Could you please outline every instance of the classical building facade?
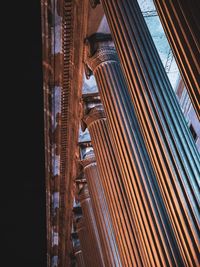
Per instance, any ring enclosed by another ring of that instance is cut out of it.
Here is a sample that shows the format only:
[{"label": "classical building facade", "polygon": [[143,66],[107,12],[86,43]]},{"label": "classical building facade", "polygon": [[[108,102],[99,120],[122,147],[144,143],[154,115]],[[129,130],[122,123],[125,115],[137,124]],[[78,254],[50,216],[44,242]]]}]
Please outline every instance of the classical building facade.
[{"label": "classical building facade", "polygon": [[44,99],[45,134],[46,176],[46,189],[47,253],[48,267],[115,267],[146,266],[196,267],[200,266],[200,219],[199,215],[200,141],[199,103],[200,99],[199,60],[199,34],[198,13],[199,1],[180,1],[122,0],[41,0],[42,18]]}]

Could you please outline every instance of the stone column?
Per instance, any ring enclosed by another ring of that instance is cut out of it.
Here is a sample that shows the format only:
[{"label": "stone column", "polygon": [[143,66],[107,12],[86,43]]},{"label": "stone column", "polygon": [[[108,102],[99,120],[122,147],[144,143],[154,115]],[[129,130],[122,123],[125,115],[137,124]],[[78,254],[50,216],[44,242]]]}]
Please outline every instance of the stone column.
[{"label": "stone column", "polygon": [[92,207],[92,205],[89,193],[87,184],[85,182],[79,193],[79,198],[83,214],[85,225],[87,229],[87,236],[84,237],[88,239],[90,250],[88,256],[89,257],[91,257],[92,264],[91,267],[96,266],[100,267],[105,266],[106,266],[104,262],[102,250],[98,231],[95,218]]},{"label": "stone column", "polygon": [[88,186],[93,206],[93,209],[100,239],[101,243],[104,261],[106,266],[118,267],[122,266],[121,263],[115,238],[112,225],[111,220],[106,201],[104,192],[99,175],[95,158],[93,150],[90,150],[85,156],[81,162],[84,168],[84,171]]},{"label": "stone column", "polygon": [[75,266],[80,267],[86,267],[85,264],[84,260],[83,255],[80,244],[80,240],[78,239],[78,235],[76,231],[75,235],[76,233],[76,238],[74,238],[73,247],[73,253],[76,260],[77,265]]},{"label": "stone column", "polygon": [[164,29],[178,65],[187,90],[197,114],[198,119],[200,120],[200,65],[199,61],[200,55],[200,36],[199,19],[200,1],[196,0],[175,0],[171,1],[159,0],[154,0],[155,5],[162,23]]},{"label": "stone column", "polygon": [[160,188],[178,240],[183,255],[185,255],[185,262],[190,266],[198,266],[199,244],[199,194],[200,157],[191,134],[189,130],[179,104],[156,49],[145,22],[138,4],[136,0],[102,0],[102,2],[120,60],[134,106],[145,144],[158,180]]},{"label": "stone column", "polygon": [[[120,73],[120,67],[111,48],[111,55],[102,54],[98,56],[98,62],[103,63],[97,67],[94,72],[101,95],[102,101],[105,107],[109,128],[109,135],[106,121],[102,105],[96,103],[96,106],[90,104],[88,109],[85,107],[85,116],[84,121],[87,125],[91,136],[91,140],[94,148],[99,171],[113,223],[118,246],[123,266],[184,266],[164,204],[147,154],[141,137],[130,99],[125,89],[123,77]],[[105,85],[99,83],[98,75],[101,75],[101,81],[105,81]],[[103,57],[107,62],[100,61]]]},{"label": "stone column", "polygon": [[80,246],[78,249],[78,246],[74,252],[75,257],[77,262],[77,267],[86,267],[85,264],[82,252]]},{"label": "stone column", "polygon": [[83,254],[84,261],[86,266],[91,267],[95,266],[92,264],[94,263],[93,256],[94,251],[93,250],[92,245],[89,239],[89,234],[86,227],[83,217],[77,220],[76,226],[77,232],[80,242],[81,249]]}]

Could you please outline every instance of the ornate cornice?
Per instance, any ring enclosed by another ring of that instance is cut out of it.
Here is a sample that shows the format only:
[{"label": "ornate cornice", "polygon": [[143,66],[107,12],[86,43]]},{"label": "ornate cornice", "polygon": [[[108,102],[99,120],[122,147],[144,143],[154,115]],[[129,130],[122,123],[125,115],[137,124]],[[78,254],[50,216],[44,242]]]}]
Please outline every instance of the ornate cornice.
[{"label": "ornate cornice", "polygon": [[[89,4],[85,0],[81,1],[66,0],[62,1],[54,0],[41,0],[42,13],[43,65],[44,97],[45,137],[46,184],[47,230],[47,247],[48,267],[52,266],[56,257],[59,267],[70,267],[70,253],[72,246],[70,236],[71,230],[72,214],[74,187],[74,180],[77,175],[77,163],[78,147],[77,142],[78,138],[80,114],[80,106],[82,79],[82,72],[83,44],[82,40],[86,37],[86,29],[88,9]],[[56,249],[52,246],[52,236],[51,231],[55,228],[58,233],[59,239]],[[52,208],[56,204],[56,213]],[[81,21],[80,27],[75,26]]]}]

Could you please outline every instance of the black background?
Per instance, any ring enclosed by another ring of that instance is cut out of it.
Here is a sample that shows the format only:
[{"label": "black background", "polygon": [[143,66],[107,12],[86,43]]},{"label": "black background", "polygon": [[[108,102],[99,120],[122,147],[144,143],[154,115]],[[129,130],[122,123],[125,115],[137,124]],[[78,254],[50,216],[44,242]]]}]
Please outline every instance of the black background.
[{"label": "black background", "polygon": [[42,68],[41,13],[40,0],[21,0],[19,1],[2,1],[1,6],[1,78],[0,82],[1,86],[1,152],[1,208],[0,225],[1,236],[0,240],[1,246],[0,266],[9,267],[13,266],[40,267],[46,267],[46,238],[45,203],[44,136],[43,105]]}]

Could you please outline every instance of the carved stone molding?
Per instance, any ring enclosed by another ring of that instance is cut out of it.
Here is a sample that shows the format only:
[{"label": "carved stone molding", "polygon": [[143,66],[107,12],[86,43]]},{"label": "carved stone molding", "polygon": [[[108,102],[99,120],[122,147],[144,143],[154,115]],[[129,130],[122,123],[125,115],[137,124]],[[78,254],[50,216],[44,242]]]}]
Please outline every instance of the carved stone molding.
[{"label": "carved stone molding", "polygon": [[[71,260],[70,256],[72,251],[71,230],[73,200],[74,180],[77,174],[76,165],[76,160],[78,153],[78,147],[77,143],[79,130],[79,122],[80,118],[79,109],[79,102],[81,98],[81,89],[83,74],[82,70],[83,47],[83,40],[86,35],[86,22],[88,19],[87,12],[89,3],[87,1],[59,0],[41,0],[41,18],[43,49],[44,116],[45,124],[44,134],[45,138],[46,191],[47,237],[47,253],[48,267],[52,266],[67,267],[71,266]],[[58,245],[53,247],[52,231],[55,229],[58,234]],[[75,26],[81,22],[80,27]]]}]

